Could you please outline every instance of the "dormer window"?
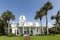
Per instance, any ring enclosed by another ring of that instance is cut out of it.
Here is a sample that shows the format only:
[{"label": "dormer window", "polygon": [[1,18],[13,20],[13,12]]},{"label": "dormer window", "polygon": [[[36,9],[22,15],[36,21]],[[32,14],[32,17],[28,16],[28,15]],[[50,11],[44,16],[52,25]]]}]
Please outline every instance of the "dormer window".
[{"label": "dormer window", "polygon": [[22,14],[19,18],[19,21],[23,22],[26,21],[26,17],[23,15]]},{"label": "dormer window", "polygon": [[23,19],[23,17],[20,18]]}]

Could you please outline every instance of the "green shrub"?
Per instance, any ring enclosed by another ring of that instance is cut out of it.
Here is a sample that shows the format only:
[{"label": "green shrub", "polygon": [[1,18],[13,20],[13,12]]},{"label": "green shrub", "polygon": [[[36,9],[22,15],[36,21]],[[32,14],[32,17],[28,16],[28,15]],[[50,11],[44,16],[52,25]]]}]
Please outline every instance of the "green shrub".
[{"label": "green shrub", "polygon": [[15,35],[17,34],[10,33],[6,35],[9,37],[17,36]]},{"label": "green shrub", "polygon": [[1,36],[5,35],[5,33],[0,33],[0,37]]},{"label": "green shrub", "polygon": [[33,33],[31,29],[31,33],[30,36],[33,36]]}]

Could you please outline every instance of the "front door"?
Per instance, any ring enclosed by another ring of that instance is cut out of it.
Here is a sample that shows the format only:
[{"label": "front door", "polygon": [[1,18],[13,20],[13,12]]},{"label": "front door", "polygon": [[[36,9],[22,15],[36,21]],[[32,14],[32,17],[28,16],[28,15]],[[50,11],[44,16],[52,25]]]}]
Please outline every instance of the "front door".
[{"label": "front door", "polygon": [[28,35],[29,33],[29,28],[26,28],[24,32],[24,34]]},{"label": "front door", "polygon": [[29,31],[23,31],[25,32],[23,33],[28,35],[29,33]]}]

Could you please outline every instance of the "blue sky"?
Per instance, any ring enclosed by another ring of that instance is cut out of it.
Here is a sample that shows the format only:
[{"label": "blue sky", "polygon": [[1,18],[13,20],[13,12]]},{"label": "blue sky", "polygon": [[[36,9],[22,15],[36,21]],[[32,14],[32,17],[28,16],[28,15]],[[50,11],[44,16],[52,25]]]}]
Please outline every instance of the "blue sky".
[{"label": "blue sky", "polygon": [[[35,15],[37,10],[39,10],[48,0],[5,0],[0,0],[0,16],[4,11],[8,10],[13,11],[11,12],[15,15],[16,19],[15,22],[18,23],[18,20],[20,19],[18,19],[21,14],[22,16],[22,14],[26,16],[27,20],[31,21],[35,21],[34,18]],[[52,3],[53,7],[53,9],[49,11],[48,12],[48,16],[49,20],[48,18],[49,23],[53,23],[52,24],[56,21],[54,19],[53,22],[50,18],[51,16],[56,14],[59,9],[60,11],[60,0],[49,0],[50,2]],[[47,23],[45,22],[46,20],[44,16],[42,20],[43,24],[44,25]],[[39,20],[35,20],[38,21],[39,23]]]}]

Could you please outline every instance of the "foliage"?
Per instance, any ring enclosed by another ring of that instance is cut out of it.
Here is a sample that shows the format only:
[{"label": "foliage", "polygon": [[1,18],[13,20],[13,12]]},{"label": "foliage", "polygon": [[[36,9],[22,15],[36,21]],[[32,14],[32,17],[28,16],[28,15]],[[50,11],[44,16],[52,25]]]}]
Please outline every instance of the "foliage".
[{"label": "foliage", "polygon": [[55,19],[56,20],[55,25],[55,30],[53,31],[57,31],[56,34],[60,34],[60,9],[54,17],[52,14],[51,18],[52,20]]},{"label": "foliage", "polygon": [[42,26],[42,19],[44,15],[44,13],[43,9],[39,9],[41,10],[37,11],[34,19],[37,19],[35,20],[39,19],[40,20],[41,28],[41,32],[43,35],[43,33],[42,29],[43,31]]},{"label": "foliage", "polygon": [[15,17],[12,13],[12,12],[8,10],[2,14],[3,21],[4,20],[14,20],[15,18]]},{"label": "foliage", "polygon": [[55,19],[57,24],[58,23],[59,23],[60,18],[60,14],[59,11],[60,13],[60,9],[54,17],[52,14],[51,18],[52,20]]},{"label": "foliage", "polygon": [[46,16],[46,34],[49,34],[48,29],[48,15],[47,17],[48,13],[47,12],[53,8],[53,6],[49,1],[45,3],[43,7],[44,11],[44,15]]},{"label": "foliage", "polygon": [[44,14],[43,11],[43,9],[40,9],[40,10],[36,12],[35,19],[40,19],[41,20]]},{"label": "foliage", "polygon": [[17,36],[15,35],[17,34],[10,33],[6,35],[9,37]]},{"label": "foliage", "polygon": [[9,24],[10,26],[9,22],[10,20],[14,20],[15,18],[15,17],[12,13],[12,12],[8,10],[2,14],[2,17],[4,21],[5,27],[8,27],[8,34],[9,32],[9,26],[10,28]]},{"label": "foliage", "polygon": [[49,9],[50,11],[53,7],[53,6],[49,1],[47,2],[46,2],[42,8],[40,10],[36,12],[35,19],[40,19],[41,24],[42,26],[42,24],[41,20],[43,16],[46,16],[46,34],[48,34],[48,29],[47,31],[48,27],[48,18],[47,14],[49,13],[47,13]]},{"label": "foliage", "polygon": [[8,21],[16,19],[15,18],[15,17],[12,13],[12,12],[8,10],[2,14],[2,17],[6,26],[8,25]]},{"label": "foliage", "polygon": [[1,18],[0,21],[0,35],[4,35],[5,34],[4,29],[4,22]]}]

